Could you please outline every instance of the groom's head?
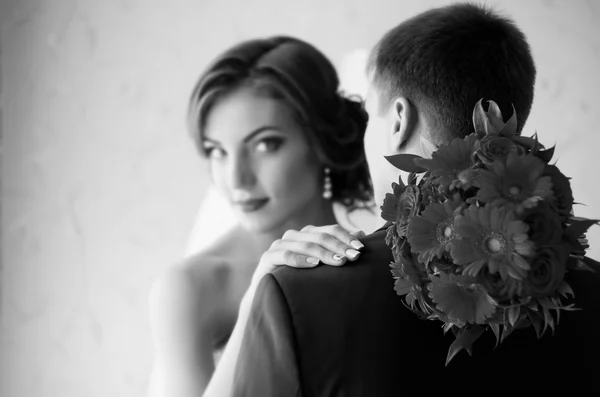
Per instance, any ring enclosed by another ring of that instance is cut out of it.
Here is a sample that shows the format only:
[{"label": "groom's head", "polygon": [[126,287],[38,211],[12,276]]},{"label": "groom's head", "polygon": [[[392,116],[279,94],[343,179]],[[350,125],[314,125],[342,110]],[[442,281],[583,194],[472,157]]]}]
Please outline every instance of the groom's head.
[{"label": "groom's head", "polygon": [[380,202],[399,172],[381,156],[399,153],[411,153],[427,156],[436,146],[447,143],[453,138],[465,136],[472,132],[472,114],[475,104],[482,98],[497,102],[505,116],[511,116],[513,104],[517,114],[519,133],[528,116],[532,105],[536,70],[526,38],[512,21],[493,12],[488,8],[471,4],[457,4],[427,11],[404,22],[389,31],[373,49],[368,66],[370,86],[366,104],[370,119],[365,139],[366,151],[373,180],[376,201]]}]

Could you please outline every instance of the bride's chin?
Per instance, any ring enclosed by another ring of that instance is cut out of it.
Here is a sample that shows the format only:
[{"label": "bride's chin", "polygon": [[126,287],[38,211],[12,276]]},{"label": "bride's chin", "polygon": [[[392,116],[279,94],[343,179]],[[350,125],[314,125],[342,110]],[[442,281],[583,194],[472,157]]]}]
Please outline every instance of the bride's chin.
[{"label": "bride's chin", "polygon": [[240,223],[245,229],[251,233],[262,233],[260,234],[268,233],[276,229],[279,223],[273,216],[270,216],[266,213],[245,213],[238,215],[238,219]]}]

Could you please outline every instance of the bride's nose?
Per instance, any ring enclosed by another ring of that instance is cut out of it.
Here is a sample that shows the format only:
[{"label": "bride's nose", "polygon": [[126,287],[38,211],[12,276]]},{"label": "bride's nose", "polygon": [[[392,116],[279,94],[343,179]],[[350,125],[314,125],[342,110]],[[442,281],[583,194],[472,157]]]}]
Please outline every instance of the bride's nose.
[{"label": "bride's nose", "polygon": [[228,184],[231,190],[243,188],[247,189],[253,186],[256,182],[256,177],[253,165],[246,155],[242,154],[231,157],[228,167]]}]

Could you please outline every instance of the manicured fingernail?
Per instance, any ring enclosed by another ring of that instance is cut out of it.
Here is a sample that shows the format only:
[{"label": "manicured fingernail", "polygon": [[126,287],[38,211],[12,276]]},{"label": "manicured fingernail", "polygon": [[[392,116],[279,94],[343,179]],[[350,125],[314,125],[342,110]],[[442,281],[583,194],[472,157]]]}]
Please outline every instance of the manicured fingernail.
[{"label": "manicured fingernail", "polygon": [[359,250],[365,246],[358,240],[352,240],[350,243],[351,246],[356,249]]},{"label": "manicured fingernail", "polygon": [[306,258],[306,261],[311,264],[316,265],[319,263],[319,259],[311,257],[307,257],[309,258]]},{"label": "manicured fingernail", "polygon": [[352,249],[348,249],[346,252],[346,256],[351,259],[354,259],[360,255],[360,252]]},{"label": "manicured fingernail", "polygon": [[334,254],[333,257],[333,259],[337,261],[341,261],[345,259],[344,257],[338,254]]}]

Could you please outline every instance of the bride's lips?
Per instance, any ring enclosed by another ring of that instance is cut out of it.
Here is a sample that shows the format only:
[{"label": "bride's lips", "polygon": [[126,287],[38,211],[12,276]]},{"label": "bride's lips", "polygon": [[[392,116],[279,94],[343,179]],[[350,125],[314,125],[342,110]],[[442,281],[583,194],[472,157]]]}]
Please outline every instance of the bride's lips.
[{"label": "bride's lips", "polygon": [[267,198],[263,198],[261,199],[252,199],[248,200],[238,201],[234,203],[242,212],[249,213],[257,211],[263,207],[270,200]]}]

